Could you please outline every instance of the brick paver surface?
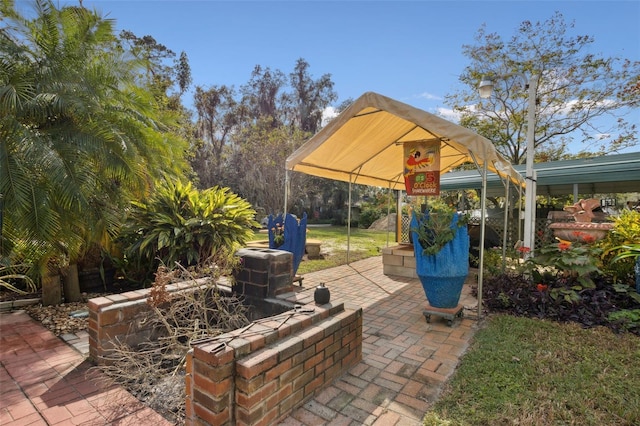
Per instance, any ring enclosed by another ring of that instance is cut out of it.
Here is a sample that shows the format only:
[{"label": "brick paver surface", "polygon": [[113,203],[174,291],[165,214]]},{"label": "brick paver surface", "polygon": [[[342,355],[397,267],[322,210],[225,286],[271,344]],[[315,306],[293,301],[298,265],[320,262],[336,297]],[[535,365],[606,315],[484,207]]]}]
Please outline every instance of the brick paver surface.
[{"label": "brick paver surface", "polygon": [[[453,373],[460,357],[466,350],[477,325],[473,309],[465,310],[465,317],[448,326],[444,319],[435,317],[428,324],[422,313],[428,302],[418,279],[384,276],[381,257],[374,257],[343,266],[304,275],[304,288],[299,290],[296,296],[301,303],[312,301],[314,288],[322,282],[330,289],[332,302],[339,302],[363,308],[363,360],[282,421],[281,425],[311,426],[330,425],[365,425],[384,426],[420,425],[422,417],[438,396],[444,383]],[[86,353],[87,335],[70,336],[65,343],[21,311],[0,315],[0,425],[148,425],[161,426],[169,423],[158,414],[138,402],[132,395],[120,388],[104,386],[100,375],[80,352]],[[469,294],[476,275],[472,270],[462,292],[461,304],[471,308],[477,301]]]},{"label": "brick paver surface", "polygon": [[41,425],[148,425],[160,426],[172,424],[158,414],[145,406],[129,393],[121,388],[107,385],[103,377],[97,370],[91,369],[91,365],[84,356],[32,319],[23,311],[0,314],[0,424],[4,426]]},{"label": "brick paver surface", "polygon": [[469,294],[476,279],[475,271],[471,271],[463,289],[460,303],[465,305],[464,318],[458,319],[450,327],[445,319],[433,316],[428,324],[422,312],[427,306],[426,296],[419,279],[384,276],[380,256],[327,270],[304,275],[304,292],[311,294],[322,281],[330,289],[332,302],[342,302],[363,307],[363,360],[328,387],[322,390],[317,396],[282,421],[282,425],[314,426],[323,425],[370,425],[381,426],[420,425],[422,418],[441,391],[444,383],[453,373],[460,357],[466,350],[476,328],[476,299]]}]

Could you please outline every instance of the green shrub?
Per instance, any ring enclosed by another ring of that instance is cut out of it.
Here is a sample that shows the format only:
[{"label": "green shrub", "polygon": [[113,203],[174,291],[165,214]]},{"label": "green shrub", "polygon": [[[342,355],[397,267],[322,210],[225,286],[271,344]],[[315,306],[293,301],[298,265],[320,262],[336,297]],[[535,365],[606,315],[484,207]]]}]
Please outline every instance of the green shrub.
[{"label": "green shrub", "polygon": [[535,266],[531,269],[535,283],[544,283],[551,275],[556,279],[563,279],[568,283],[576,286],[575,290],[586,288],[593,288],[594,284],[592,280],[592,274],[601,273],[599,266],[599,260],[601,249],[591,244],[561,242],[548,245],[541,248],[536,256],[528,260]]},{"label": "green shrub", "polygon": [[359,221],[360,227],[366,229],[370,227],[373,223],[383,215],[381,208],[374,206],[365,206],[360,213],[359,217]]},{"label": "green shrub", "polygon": [[146,202],[133,202],[129,213],[120,233],[120,241],[123,247],[124,261],[123,267],[129,278],[142,281],[150,281],[160,262],[171,269],[178,263],[183,266],[203,266],[209,258],[219,250],[226,249],[230,251],[250,240],[253,235],[253,228],[260,225],[254,220],[255,212],[249,203],[226,188],[215,187],[200,191],[192,187],[191,183],[172,182],[164,181]]},{"label": "green shrub", "polygon": [[599,242],[599,246],[603,250],[602,257],[604,272],[608,273],[617,281],[632,284],[634,281],[634,271],[635,259],[630,256],[615,261],[613,260],[626,250],[623,246],[631,246],[635,244],[640,244],[640,212],[629,210],[625,210],[620,216],[614,219],[614,226],[604,239]]},{"label": "green shrub", "polygon": [[[516,249],[509,248],[505,250],[505,255],[503,258],[503,250],[500,246],[495,248],[485,249],[484,254],[484,273],[488,276],[496,276],[504,273],[515,274],[523,274],[530,271],[531,266],[524,261],[530,251],[527,247],[520,247]],[[472,260],[477,263],[480,259],[473,257]]]},{"label": "green shrub", "polygon": [[626,309],[624,310],[617,311],[609,314],[609,320],[614,321],[620,322],[625,330],[640,329],[640,309]]},{"label": "green shrub", "polygon": [[441,202],[434,202],[428,205],[428,216],[418,215],[418,226],[410,230],[415,233],[417,237],[425,255],[436,255],[448,243],[454,239],[458,229],[467,226],[468,220],[468,215],[459,215],[456,224],[452,223],[456,213],[456,209]]}]

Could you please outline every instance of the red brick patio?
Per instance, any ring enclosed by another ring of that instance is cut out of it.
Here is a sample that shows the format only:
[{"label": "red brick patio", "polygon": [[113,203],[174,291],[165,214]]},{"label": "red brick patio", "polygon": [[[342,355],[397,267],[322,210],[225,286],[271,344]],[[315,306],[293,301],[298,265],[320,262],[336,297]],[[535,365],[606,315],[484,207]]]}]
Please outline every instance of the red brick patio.
[{"label": "red brick patio", "polygon": [[[441,392],[444,383],[454,372],[460,357],[466,350],[477,326],[474,309],[465,310],[465,317],[449,327],[444,319],[434,318],[427,324],[422,312],[426,304],[426,298],[418,279],[384,276],[381,257],[374,257],[343,266],[304,275],[304,287],[298,295],[312,295],[315,287],[322,281],[330,288],[332,300],[364,308],[362,361],[282,421],[282,425],[312,426],[327,425],[420,425],[422,417]],[[78,339],[67,339],[73,346],[56,337],[22,311],[0,315],[0,425],[148,425],[161,426],[169,423],[158,414],[142,405],[129,393],[119,388],[101,388],[97,380],[100,376],[86,359],[86,334]],[[474,307],[477,301],[469,294],[476,275],[471,271],[460,302],[469,307]]]}]

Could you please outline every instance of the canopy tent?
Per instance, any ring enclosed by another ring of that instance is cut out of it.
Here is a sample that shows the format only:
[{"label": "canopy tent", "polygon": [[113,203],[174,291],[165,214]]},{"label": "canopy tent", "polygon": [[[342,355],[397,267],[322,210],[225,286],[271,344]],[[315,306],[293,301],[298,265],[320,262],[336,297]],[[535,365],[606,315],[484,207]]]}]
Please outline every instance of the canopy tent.
[{"label": "canopy tent", "polygon": [[[520,187],[525,186],[523,177],[496,150],[490,141],[466,128],[419,109],[373,92],[367,92],[355,101],[337,117],[288,157],[286,161],[287,177],[290,170],[311,175],[363,185],[383,187],[395,190],[404,190],[404,143],[440,141],[440,175],[462,164],[470,162],[475,163],[482,176],[485,193],[487,170],[491,170],[500,176],[507,185],[510,181]],[[483,251],[483,244],[481,244],[478,281],[478,315],[481,316]],[[484,218],[482,216],[480,242],[484,239]],[[484,215],[486,199],[483,195],[481,211]],[[285,193],[285,211],[288,197]]]},{"label": "canopy tent", "polygon": [[400,190],[404,189],[403,168],[403,143],[440,140],[440,162],[442,174],[464,163],[475,162],[479,168],[486,167],[503,178],[508,178],[516,185],[524,186],[524,179],[496,150],[490,141],[466,128],[424,111],[373,92],[366,92],[343,112],[286,159],[286,169],[326,178],[359,184],[382,187]]}]

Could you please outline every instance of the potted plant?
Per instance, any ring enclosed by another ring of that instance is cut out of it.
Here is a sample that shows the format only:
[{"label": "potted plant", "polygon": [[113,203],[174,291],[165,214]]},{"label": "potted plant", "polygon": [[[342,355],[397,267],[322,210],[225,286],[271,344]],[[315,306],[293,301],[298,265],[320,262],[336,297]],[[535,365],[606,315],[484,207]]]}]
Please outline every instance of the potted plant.
[{"label": "potted plant", "polygon": [[307,216],[304,212],[302,219],[298,220],[295,216],[291,214],[279,215],[275,217],[270,215],[268,227],[269,233],[269,248],[287,251],[293,253],[293,271],[294,277],[297,272],[298,267],[305,253],[306,235]]},{"label": "potted plant", "polygon": [[453,208],[437,202],[426,208],[423,214],[419,216],[414,210],[412,214],[411,231],[416,261],[416,269],[429,303],[432,307],[441,308],[457,308],[462,288],[468,274],[469,244],[469,237],[467,227],[468,216],[457,213]]}]

